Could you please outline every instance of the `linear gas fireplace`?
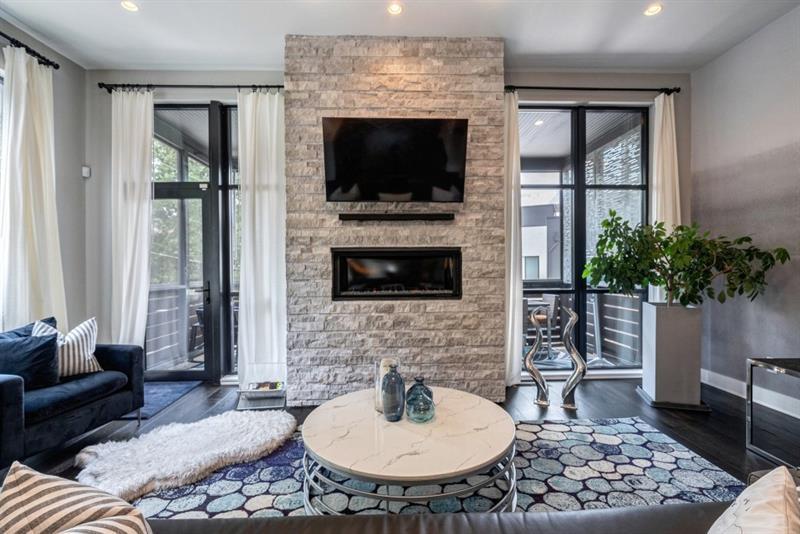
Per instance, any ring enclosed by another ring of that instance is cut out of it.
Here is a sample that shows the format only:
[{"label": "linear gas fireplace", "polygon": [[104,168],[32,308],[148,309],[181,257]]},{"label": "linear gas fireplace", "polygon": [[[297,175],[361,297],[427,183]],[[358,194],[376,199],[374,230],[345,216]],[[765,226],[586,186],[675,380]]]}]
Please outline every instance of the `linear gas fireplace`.
[{"label": "linear gas fireplace", "polygon": [[457,247],[434,248],[332,248],[333,274],[333,300],[388,299],[460,299],[462,294],[461,277],[461,249]]}]

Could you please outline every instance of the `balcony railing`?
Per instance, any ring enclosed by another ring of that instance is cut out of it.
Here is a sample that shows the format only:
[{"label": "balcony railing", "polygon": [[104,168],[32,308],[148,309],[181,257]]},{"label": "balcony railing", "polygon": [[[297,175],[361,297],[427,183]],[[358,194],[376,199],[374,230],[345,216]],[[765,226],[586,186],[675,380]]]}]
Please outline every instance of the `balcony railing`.
[{"label": "balcony railing", "polygon": [[182,370],[203,367],[203,292],[195,291],[203,286],[162,284],[151,286],[148,301],[148,312],[145,347],[147,370]]},{"label": "balcony railing", "polygon": [[[623,295],[602,293],[587,295],[587,316],[582,319],[587,341],[585,358],[590,369],[635,369],[641,367],[641,298],[637,296],[631,297]],[[562,342],[562,327],[567,321],[564,307],[572,307],[573,296],[569,293],[548,295],[544,293],[526,299],[524,327],[525,345],[524,354],[533,343],[535,338],[535,330],[528,318],[528,312],[540,307],[540,323],[544,340],[540,350],[535,357],[536,365],[542,370],[559,370],[570,369],[572,364]],[[547,319],[549,314],[549,326]]]}]

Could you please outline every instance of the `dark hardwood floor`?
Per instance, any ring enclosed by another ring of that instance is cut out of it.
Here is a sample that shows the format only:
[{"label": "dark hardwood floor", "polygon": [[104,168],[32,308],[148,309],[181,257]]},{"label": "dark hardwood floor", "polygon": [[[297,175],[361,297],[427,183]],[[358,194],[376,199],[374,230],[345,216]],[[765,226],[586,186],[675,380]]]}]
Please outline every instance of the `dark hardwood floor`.
[{"label": "dark hardwood floor", "polygon": [[[775,467],[771,462],[745,449],[745,400],[710,387],[703,386],[703,399],[712,409],[711,413],[703,413],[654,409],[646,405],[636,393],[635,388],[639,380],[587,380],[580,384],[576,396],[578,410],[570,412],[561,409],[559,404],[562,382],[552,382],[550,389],[552,405],[546,409],[534,405],[535,387],[525,385],[508,389],[507,399],[502,405],[514,419],[520,421],[573,419],[578,418],[610,418],[638,416],[650,424],[740,479],[744,479],[750,471]],[[72,465],[75,455],[85,446],[103,441],[128,439],[166,424],[191,422],[236,408],[237,395],[236,388],[203,384],[190,392],[172,405],[137,427],[136,421],[115,421],[79,438],[57,451],[45,453],[28,459],[26,463],[41,471],[72,477],[78,472]],[[312,408],[298,408],[289,410],[301,424]]]}]

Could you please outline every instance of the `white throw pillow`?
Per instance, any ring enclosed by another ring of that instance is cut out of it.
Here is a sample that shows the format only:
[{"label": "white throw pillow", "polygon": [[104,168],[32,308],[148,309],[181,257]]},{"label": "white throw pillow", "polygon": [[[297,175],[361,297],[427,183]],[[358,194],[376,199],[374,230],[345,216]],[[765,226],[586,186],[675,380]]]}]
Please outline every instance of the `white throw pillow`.
[{"label": "white throw pillow", "polygon": [[38,321],[33,325],[32,336],[44,336],[57,334],[58,342],[59,377],[65,377],[80,374],[104,371],[94,356],[97,334],[97,325],[94,317],[77,326],[67,334],[63,334],[48,324]]},{"label": "white throw pillow", "polygon": [[731,534],[735,533],[760,534],[796,534],[800,532],[800,505],[797,488],[787,467],[780,467],[773,470],[745,489],[734,502],[717,520],[707,534]]}]

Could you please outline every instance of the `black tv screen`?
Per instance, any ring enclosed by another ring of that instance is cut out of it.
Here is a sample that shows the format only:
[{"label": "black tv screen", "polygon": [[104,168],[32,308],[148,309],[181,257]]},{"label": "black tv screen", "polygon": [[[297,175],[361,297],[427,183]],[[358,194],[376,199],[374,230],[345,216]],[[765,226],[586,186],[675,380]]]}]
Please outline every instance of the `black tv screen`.
[{"label": "black tv screen", "polygon": [[463,202],[467,140],[467,119],[333,118],[323,118],[323,127],[326,193],[328,201],[347,202],[383,201],[390,202]]}]

